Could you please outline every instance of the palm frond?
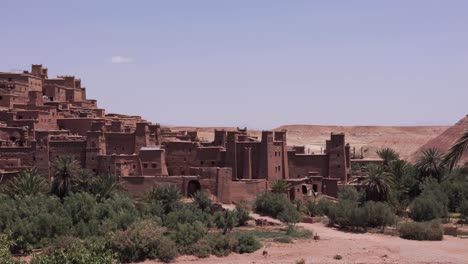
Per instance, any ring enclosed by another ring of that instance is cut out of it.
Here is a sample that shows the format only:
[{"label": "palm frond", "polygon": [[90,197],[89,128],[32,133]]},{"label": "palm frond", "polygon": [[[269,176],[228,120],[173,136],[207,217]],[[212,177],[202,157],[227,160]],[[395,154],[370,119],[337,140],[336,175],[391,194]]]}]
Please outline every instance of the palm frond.
[{"label": "palm frond", "polygon": [[448,152],[445,156],[443,160],[444,163],[448,165],[449,170],[452,171],[455,166],[464,154],[468,152],[468,130],[463,133],[463,134],[456,142],[454,145],[452,145]]}]

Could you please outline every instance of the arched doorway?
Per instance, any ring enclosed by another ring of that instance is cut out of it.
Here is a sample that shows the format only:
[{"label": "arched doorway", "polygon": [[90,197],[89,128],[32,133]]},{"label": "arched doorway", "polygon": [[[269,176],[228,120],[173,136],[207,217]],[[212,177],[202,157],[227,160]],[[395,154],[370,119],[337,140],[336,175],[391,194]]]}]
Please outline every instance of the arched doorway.
[{"label": "arched doorway", "polygon": [[198,180],[192,180],[188,182],[187,191],[187,196],[191,197],[194,194],[198,191],[201,190],[201,186]]}]

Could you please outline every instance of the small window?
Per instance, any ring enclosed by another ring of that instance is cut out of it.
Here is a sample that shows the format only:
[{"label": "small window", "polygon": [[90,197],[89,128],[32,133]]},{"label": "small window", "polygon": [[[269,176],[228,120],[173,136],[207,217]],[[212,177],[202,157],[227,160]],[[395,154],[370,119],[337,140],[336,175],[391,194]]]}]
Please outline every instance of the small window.
[{"label": "small window", "polygon": [[143,163],[143,166],[145,169],[148,168],[148,164],[147,163]]},{"label": "small window", "polygon": [[2,98],[4,97],[0,96],[0,100],[4,99]]},{"label": "small window", "polygon": [[157,168],[157,164],[156,163],[152,163],[152,168],[155,169]]}]

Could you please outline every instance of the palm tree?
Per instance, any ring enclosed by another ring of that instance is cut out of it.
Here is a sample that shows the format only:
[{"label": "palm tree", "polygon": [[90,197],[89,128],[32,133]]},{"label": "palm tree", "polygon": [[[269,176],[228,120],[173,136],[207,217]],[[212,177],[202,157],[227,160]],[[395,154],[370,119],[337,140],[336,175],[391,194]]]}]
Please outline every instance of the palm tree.
[{"label": "palm tree", "polygon": [[404,176],[407,171],[409,167],[408,163],[404,160],[394,160],[394,161],[390,163],[389,170],[390,173],[394,176],[395,180],[399,180]]},{"label": "palm tree", "polygon": [[61,198],[65,197],[70,193],[72,185],[72,179],[75,178],[80,168],[80,165],[78,161],[71,157],[65,157],[58,157],[53,164],[54,174],[52,185],[52,193],[56,195]]},{"label": "palm tree", "polygon": [[291,187],[290,184],[283,180],[277,180],[273,186],[272,185],[272,190],[270,190],[274,193],[281,194],[287,193]]},{"label": "palm tree", "polygon": [[123,190],[123,187],[118,177],[114,175],[110,174],[105,174],[107,175],[98,175],[92,183],[92,185],[90,188],[90,192],[96,195],[98,201],[102,201],[102,200],[110,198]]},{"label": "palm tree", "polygon": [[7,182],[2,191],[2,192],[11,197],[17,197],[22,198],[28,196],[32,196],[43,195],[47,194],[50,188],[49,182],[46,179],[46,178],[40,175],[35,167],[30,169],[25,169],[14,178]]},{"label": "palm tree", "polygon": [[72,188],[71,186],[73,192],[90,192],[91,190],[95,185],[96,178],[95,177],[89,170],[83,169],[79,169],[76,174],[74,178],[71,180],[72,186]]},{"label": "palm tree", "polygon": [[399,159],[399,155],[394,149],[387,147],[386,148],[380,149],[376,151],[377,154],[382,160],[383,158],[384,166],[388,166],[391,162]]},{"label": "palm tree", "polygon": [[444,157],[442,153],[438,149],[434,148],[425,149],[417,159],[415,166],[419,172],[420,176],[425,177],[433,177],[438,180],[441,180],[445,170],[445,166],[443,162]]},{"label": "palm tree", "polygon": [[160,203],[166,213],[170,213],[179,207],[182,196],[179,190],[176,186],[172,185],[164,185],[158,186],[152,188],[147,192],[145,194],[145,202],[150,204],[153,203]]},{"label": "palm tree", "polygon": [[467,129],[462,135],[455,143],[456,144],[452,145],[448,152],[445,156],[443,162],[444,160],[444,164],[447,164],[450,171],[454,168],[463,155],[463,154],[468,153],[468,130]]},{"label": "palm tree", "polygon": [[390,173],[385,171],[383,167],[372,164],[369,164],[367,168],[368,170],[368,174],[366,178],[362,182],[365,187],[366,194],[366,198],[369,200],[379,201],[383,201],[387,200],[393,186],[393,180],[392,182],[393,175]]}]

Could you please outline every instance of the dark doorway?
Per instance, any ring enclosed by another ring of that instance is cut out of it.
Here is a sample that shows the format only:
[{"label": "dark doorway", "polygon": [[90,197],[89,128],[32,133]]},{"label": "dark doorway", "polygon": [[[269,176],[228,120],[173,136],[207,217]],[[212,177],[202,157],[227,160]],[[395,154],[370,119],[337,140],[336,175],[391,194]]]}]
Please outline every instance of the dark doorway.
[{"label": "dark doorway", "polygon": [[313,192],[318,192],[318,185],[317,184],[313,184],[312,186],[313,190]]},{"label": "dark doorway", "polygon": [[201,190],[201,186],[199,182],[200,181],[194,180],[190,180],[187,187],[187,196],[192,197],[196,192]]},{"label": "dark doorway", "polygon": [[291,188],[289,191],[289,199],[292,201],[296,200],[295,199],[295,188]]},{"label": "dark doorway", "polygon": [[302,192],[305,196],[306,195],[308,194],[307,185],[302,185]]}]

